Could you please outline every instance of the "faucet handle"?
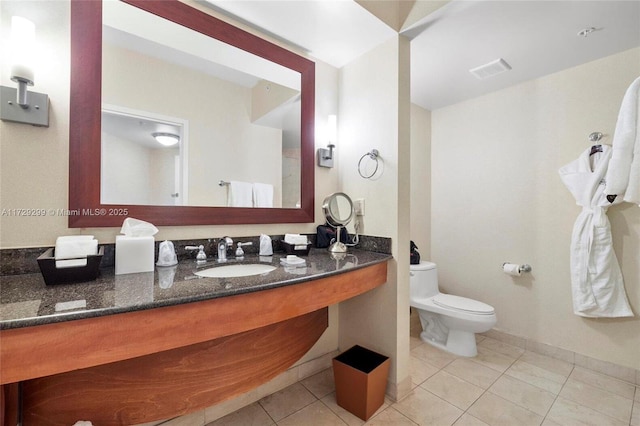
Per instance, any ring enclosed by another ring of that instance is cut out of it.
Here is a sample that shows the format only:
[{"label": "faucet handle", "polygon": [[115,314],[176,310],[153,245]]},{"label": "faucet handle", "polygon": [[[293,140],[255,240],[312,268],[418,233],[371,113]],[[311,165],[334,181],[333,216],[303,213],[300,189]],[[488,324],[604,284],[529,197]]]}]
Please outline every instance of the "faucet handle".
[{"label": "faucet handle", "polygon": [[236,255],[236,257],[240,257],[244,256],[244,251],[241,246],[245,246],[252,245],[252,242],[247,242],[243,243],[239,242],[237,244],[237,249],[235,253]]},{"label": "faucet handle", "polygon": [[206,254],[204,250],[204,245],[200,245],[198,246],[185,246],[185,250],[191,250],[189,251],[199,250],[199,251],[196,256],[196,260],[201,261],[207,260],[206,259]]}]

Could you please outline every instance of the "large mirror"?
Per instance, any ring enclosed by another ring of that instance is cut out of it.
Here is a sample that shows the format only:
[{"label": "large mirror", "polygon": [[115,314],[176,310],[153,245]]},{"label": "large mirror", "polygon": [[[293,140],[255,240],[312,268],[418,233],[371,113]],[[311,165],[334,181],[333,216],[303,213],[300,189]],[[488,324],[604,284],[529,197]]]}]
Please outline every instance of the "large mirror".
[{"label": "large mirror", "polygon": [[[313,222],[314,142],[314,63],[308,60],[177,1],[154,2],[130,0],[101,2],[72,0],[71,29],[72,43],[69,202],[71,227],[119,226],[126,215],[162,225],[176,225]],[[236,203],[247,190],[255,192],[248,204]],[[174,144],[168,147],[158,143],[163,137]],[[150,86],[152,80],[163,84]]]}]

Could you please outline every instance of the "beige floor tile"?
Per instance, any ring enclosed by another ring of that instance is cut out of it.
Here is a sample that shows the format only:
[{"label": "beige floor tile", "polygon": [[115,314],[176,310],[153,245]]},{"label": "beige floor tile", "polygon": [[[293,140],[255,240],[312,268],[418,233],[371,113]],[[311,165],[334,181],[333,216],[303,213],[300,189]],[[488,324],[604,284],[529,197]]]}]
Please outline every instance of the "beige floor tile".
[{"label": "beige floor tile", "polygon": [[508,426],[516,425],[520,426],[531,425],[539,425],[543,422],[544,417],[527,410],[515,404],[489,392],[487,392],[480,397],[472,406],[468,411],[469,414],[493,426],[503,425]]},{"label": "beige floor tile", "polygon": [[529,351],[525,351],[519,359],[519,361],[523,361],[562,376],[566,379],[573,369],[574,365],[568,362],[562,360],[539,354]]},{"label": "beige floor tile", "polygon": [[636,386],[635,395],[634,401],[640,401],[640,386]]},{"label": "beige floor tile", "polygon": [[552,406],[546,418],[549,420],[561,425],[576,425],[599,426],[626,426],[628,423],[620,421],[587,407],[561,397],[558,397]]},{"label": "beige floor tile", "polygon": [[565,377],[520,360],[517,360],[505,373],[505,374],[525,382],[533,385],[557,395],[560,391],[565,381]]},{"label": "beige floor tile", "polygon": [[412,335],[411,337],[410,335],[410,350],[412,350],[421,345],[425,343],[418,337]]},{"label": "beige floor tile", "polygon": [[630,422],[630,426],[640,426],[640,403],[639,401],[635,401],[632,413],[632,417]]},{"label": "beige floor tile", "polygon": [[457,359],[445,367],[444,371],[454,375],[466,381],[483,389],[488,389],[501,374],[495,370],[484,366],[469,359],[464,359]]},{"label": "beige floor tile", "polygon": [[476,357],[471,358],[471,360],[493,369],[502,373],[508,369],[512,365],[516,358],[507,356],[492,350],[483,346],[478,346],[478,353]]},{"label": "beige floor tile", "polygon": [[616,394],[625,398],[632,399],[634,398],[635,390],[635,386],[628,383],[609,376],[586,369],[582,367],[576,366],[569,377],[592,386],[603,389]]},{"label": "beige floor tile", "polygon": [[439,369],[425,361],[412,355],[410,358],[410,373],[412,384],[412,389],[422,383],[430,377],[437,373]]},{"label": "beige floor tile", "polygon": [[546,417],[541,425],[542,426],[565,426],[567,425],[563,425],[552,420],[548,417]]},{"label": "beige floor tile", "polygon": [[525,351],[524,349],[489,337],[487,337],[478,344],[478,348],[483,347],[489,349],[493,351],[512,358],[515,359],[521,356]]},{"label": "beige floor tile", "polygon": [[438,368],[442,368],[457,358],[455,355],[446,352],[434,347],[427,343],[424,344],[410,351],[411,355],[426,361],[432,365]]},{"label": "beige floor tile", "polygon": [[425,390],[417,386],[409,395],[391,406],[399,412],[420,425],[451,425],[462,415],[463,411],[457,408]]},{"label": "beige floor tile", "polygon": [[319,400],[290,415],[282,420],[278,421],[278,426],[307,426],[311,425],[318,426],[343,426],[346,424],[342,420],[325,405]]},{"label": "beige floor tile", "polygon": [[[335,398],[335,391],[320,400],[333,412],[337,415],[347,424],[351,426],[362,426],[365,422],[361,419],[338,405]],[[390,406],[392,402],[385,397],[383,404],[374,414],[372,418],[385,409]]]},{"label": "beige floor tile", "polygon": [[187,415],[181,416],[165,422],[160,424],[166,426],[203,426],[205,421],[204,416],[204,410],[196,412]]},{"label": "beige floor tile", "polygon": [[295,412],[316,401],[316,399],[301,383],[296,383],[282,390],[263,398],[259,402],[260,404],[273,420],[277,422]]},{"label": "beige floor tile", "polygon": [[345,409],[338,405],[335,398],[335,391],[320,400],[333,412],[341,418],[343,422],[350,426],[360,426],[364,424],[364,420],[361,419]]},{"label": "beige floor tile", "polygon": [[560,394],[561,397],[575,402],[581,405],[589,407],[594,410],[627,423],[630,422],[633,400],[625,398],[604,390],[585,384],[574,379],[570,378],[564,386]]},{"label": "beige floor tile", "polygon": [[464,413],[456,422],[453,426],[490,426],[467,413]]},{"label": "beige floor tile", "polygon": [[313,394],[316,398],[320,399],[329,394],[335,391],[335,383],[333,373],[333,369],[329,368],[305,379],[301,381],[302,385]]},{"label": "beige floor tile", "polygon": [[372,417],[366,424],[370,426],[416,426],[417,424],[396,410],[389,406],[388,408],[377,414]]},{"label": "beige floor tile", "polygon": [[542,416],[545,416],[556,398],[556,395],[532,385],[506,375],[502,375],[489,389],[489,391],[526,409]]},{"label": "beige floor tile", "polygon": [[480,396],[485,390],[444,371],[440,371],[422,384],[421,387],[440,397],[444,400],[463,410],[469,408]]},{"label": "beige floor tile", "polygon": [[206,426],[266,426],[275,425],[274,421],[273,421],[264,409],[256,402],[245,407],[237,411],[208,424]]}]

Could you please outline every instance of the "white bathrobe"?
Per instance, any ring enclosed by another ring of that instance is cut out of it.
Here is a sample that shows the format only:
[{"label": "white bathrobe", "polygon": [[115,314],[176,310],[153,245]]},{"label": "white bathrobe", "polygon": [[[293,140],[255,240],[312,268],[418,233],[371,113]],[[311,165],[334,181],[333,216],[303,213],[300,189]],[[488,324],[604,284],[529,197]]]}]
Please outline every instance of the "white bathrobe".
[{"label": "white bathrobe", "polygon": [[610,195],[616,195],[625,201],[640,205],[640,76],[628,88],[623,98],[617,121],[612,143],[613,151],[607,172],[605,194]]},{"label": "white bathrobe", "polygon": [[[626,317],[633,316],[625,292],[623,279],[613,247],[610,226],[606,211],[611,204],[606,198],[604,191],[605,184],[604,179],[612,152],[611,146],[602,145],[602,151],[590,156],[590,148],[586,149],[579,158],[562,167],[559,172],[563,182],[574,196],[578,205],[583,208],[574,225],[572,236],[570,256],[571,277],[574,313],[586,317]],[[615,205],[623,201],[616,199]]]}]

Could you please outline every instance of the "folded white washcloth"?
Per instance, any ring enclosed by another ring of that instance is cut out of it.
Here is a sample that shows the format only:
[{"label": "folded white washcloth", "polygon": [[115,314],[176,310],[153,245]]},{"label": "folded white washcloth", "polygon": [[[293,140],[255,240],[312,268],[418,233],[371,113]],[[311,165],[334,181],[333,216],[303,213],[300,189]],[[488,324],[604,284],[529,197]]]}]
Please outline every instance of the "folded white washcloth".
[{"label": "folded white washcloth", "polygon": [[57,240],[55,248],[55,260],[68,259],[73,259],[86,257],[88,255],[93,255],[97,254],[98,241],[95,239],[83,239],[85,238],[76,240],[70,239]]},{"label": "folded white washcloth", "polygon": [[87,258],[84,258],[80,259],[75,259],[57,260],[55,261],[56,267],[57,268],[61,269],[62,268],[79,267],[86,266],[87,264]]},{"label": "folded white washcloth", "polygon": [[284,241],[289,244],[294,245],[302,245],[307,246],[308,242],[307,236],[302,235],[298,234],[285,234],[285,237]]},{"label": "folded white washcloth", "polygon": [[95,237],[92,235],[72,235],[68,236],[61,236],[57,237],[56,242],[67,241],[74,241],[89,240],[93,240]]},{"label": "folded white washcloth", "polygon": [[93,255],[97,254],[98,248],[98,241],[92,236],[82,235],[80,236],[63,236],[57,238],[55,247],[54,256],[56,260],[56,267],[60,268],[86,266],[87,262],[86,257],[89,255]]}]

